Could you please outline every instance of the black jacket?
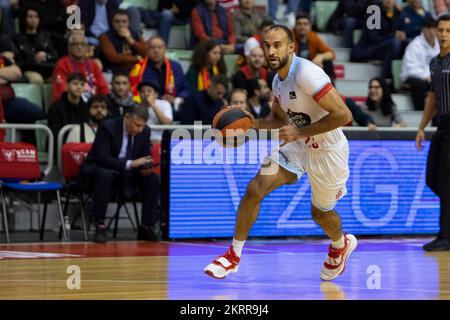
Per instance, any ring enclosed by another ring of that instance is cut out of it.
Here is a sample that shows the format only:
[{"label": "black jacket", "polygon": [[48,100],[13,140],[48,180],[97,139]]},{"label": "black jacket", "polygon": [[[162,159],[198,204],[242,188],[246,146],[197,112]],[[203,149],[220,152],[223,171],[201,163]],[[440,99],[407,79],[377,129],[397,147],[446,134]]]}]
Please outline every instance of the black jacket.
[{"label": "black jacket", "polygon": [[176,16],[176,18],[182,19],[189,18],[191,15],[192,9],[201,1],[197,0],[167,0],[165,1],[159,1],[158,10],[158,11],[162,11],[164,9],[170,9],[172,8],[172,4],[174,4],[178,7],[179,11],[179,12]]},{"label": "black jacket", "polygon": [[[38,67],[40,66],[48,68],[52,70],[58,58],[58,54],[54,47],[53,42],[49,33],[45,31],[39,31],[35,36],[33,40],[28,36],[24,34],[16,34],[13,38],[16,49],[17,47],[17,52],[15,52],[15,59],[18,65],[25,71],[29,70],[33,70],[33,67]],[[37,62],[35,58],[36,52],[43,51],[47,53],[47,61],[43,62]]]},{"label": "black jacket", "polygon": [[78,124],[83,123],[88,121],[88,109],[86,105],[81,98],[78,105],[71,103],[67,98],[67,92],[65,92],[59,100],[51,105],[48,112],[48,121],[49,127],[52,131],[56,139],[58,133],[61,128],[68,124]]},{"label": "black jacket", "polygon": [[202,121],[203,125],[211,124],[214,116],[224,105],[224,101],[220,100],[214,101],[208,94],[206,90],[197,92],[190,96],[186,98],[184,103],[180,109],[180,120],[181,124],[192,124],[196,121]]},{"label": "black jacket", "polygon": [[[118,158],[121,149],[123,138],[123,125],[124,117],[114,118],[103,121],[98,128],[94,142],[85,162],[87,166],[95,166],[104,168],[114,170],[120,173],[124,173],[126,166],[126,160]],[[151,155],[150,132],[150,127],[145,126],[144,130],[135,136],[133,144],[132,156],[132,160]]]}]

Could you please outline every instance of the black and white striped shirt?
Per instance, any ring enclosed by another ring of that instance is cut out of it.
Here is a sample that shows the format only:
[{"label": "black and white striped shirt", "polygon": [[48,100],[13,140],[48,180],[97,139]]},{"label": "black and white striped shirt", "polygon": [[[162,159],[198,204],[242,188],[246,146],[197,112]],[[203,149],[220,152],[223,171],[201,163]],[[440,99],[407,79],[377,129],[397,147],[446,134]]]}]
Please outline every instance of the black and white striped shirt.
[{"label": "black and white striped shirt", "polygon": [[445,55],[447,56],[442,57],[439,55],[432,59],[430,63],[431,79],[431,91],[435,93],[436,99],[436,107],[437,115],[440,117],[448,115],[450,112],[450,54]]}]

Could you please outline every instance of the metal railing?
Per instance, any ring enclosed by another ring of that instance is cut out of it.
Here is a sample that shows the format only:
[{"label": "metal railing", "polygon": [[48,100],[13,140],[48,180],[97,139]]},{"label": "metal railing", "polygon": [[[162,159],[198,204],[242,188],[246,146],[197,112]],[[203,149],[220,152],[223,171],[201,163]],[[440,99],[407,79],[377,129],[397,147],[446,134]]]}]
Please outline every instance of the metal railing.
[{"label": "metal railing", "polygon": [[51,171],[53,167],[54,145],[54,137],[52,132],[48,126],[40,124],[20,124],[0,123],[0,129],[6,129],[11,131],[10,142],[16,142],[17,136],[17,130],[43,130],[47,133],[48,139],[47,152],[48,154],[46,167],[44,171],[45,178]]}]

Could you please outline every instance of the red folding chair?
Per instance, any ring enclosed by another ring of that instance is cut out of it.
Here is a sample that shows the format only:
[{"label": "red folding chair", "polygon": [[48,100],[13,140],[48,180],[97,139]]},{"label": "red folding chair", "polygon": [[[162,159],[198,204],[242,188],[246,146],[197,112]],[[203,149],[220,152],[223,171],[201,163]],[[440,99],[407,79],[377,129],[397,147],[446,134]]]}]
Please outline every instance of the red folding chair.
[{"label": "red folding chair", "polygon": [[[62,147],[62,169],[66,184],[66,199],[63,212],[65,217],[67,213],[69,202],[72,195],[76,196],[80,203],[80,210],[85,241],[88,240],[85,216],[85,202],[83,196],[83,191],[77,182],[77,177],[80,169],[92,147],[92,143],[77,143],[71,142],[69,143],[65,143]],[[79,215],[77,214],[70,225],[74,225]]]},{"label": "red folding chair", "polygon": [[[61,208],[60,192],[62,185],[56,182],[52,182],[42,181],[38,157],[38,153],[36,147],[27,143],[0,142],[0,193],[2,204],[3,220],[7,242],[10,242],[6,206],[5,193],[10,192],[33,193],[38,193],[38,199],[40,199],[40,193],[54,191],[56,192],[60,221],[63,231],[63,242],[67,239],[63,215]],[[42,221],[41,234],[45,228],[45,218],[47,211],[47,201],[44,206],[44,217]]]}]

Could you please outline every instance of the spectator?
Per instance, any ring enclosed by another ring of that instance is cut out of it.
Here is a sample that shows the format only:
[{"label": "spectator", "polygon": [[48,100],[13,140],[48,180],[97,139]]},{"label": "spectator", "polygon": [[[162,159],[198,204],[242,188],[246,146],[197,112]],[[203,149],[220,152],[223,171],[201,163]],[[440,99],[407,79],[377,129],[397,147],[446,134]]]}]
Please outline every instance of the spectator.
[{"label": "spectator", "polygon": [[11,35],[15,33],[15,30],[12,13],[13,9],[11,6],[11,0],[0,0],[0,29],[1,33],[9,34]]},{"label": "spectator", "polygon": [[97,94],[108,94],[109,88],[107,83],[98,65],[95,60],[86,58],[88,42],[85,36],[75,33],[70,36],[68,42],[68,49],[69,55],[61,58],[56,64],[52,77],[52,89],[53,93],[52,98],[53,103],[61,97],[62,92],[67,91],[67,75],[71,73],[79,72],[84,74],[86,77],[86,83],[82,97],[86,103],[90,96]]},{"label": "spectator", "polygon": [[129,26],[129,19],[127,11],[120,9],[112,14],[111,21],[112,28],[108,31],[99,36],[100,50],[103,56],[105,69],[113,72],[127,72],[139,61],[146,55],[148,49],[144,41],[140,35],[130,31]]},{"label": "spectator", "polygon": [[40,31],[46,31],[50,34],[59,56],[62,56],[66,45],[64,35],[66,28],[67,15],[66,8],[61,0],[19,0],[19,16],[25,16],[24,12],[30,6],[34,7],[41,14],[39,23]]},{"label": "spectator", "polygon": [[122,190],[125,199],[130,199],[137,189],[142,193],[142,221],[138,233],[138,240],[160,240],[160,225],[159,192],[160,186],[159,179],[149,166],[151,162],[150,128],[145,125],[148,120],[148,109],[142,106],[128,109],[123,117],[105,120],[99,125],[92,148],[80,170],[80,179],[85,182],[87,192],[91,194],[94,206],[96,229],[94,241],[100,243],[106,243],[106,232],[105,219],[108,203],[112,195]]},{"label": "spectator", "polygon": [[265,79],[252,79],[248,81],[247,91],[248,93],[248,111],[256,118],[266,118],[269,114],[271,110],[269,103],[271,99],[272,94],[267,82]]},{"label": "spectator", "polygon": [[[20,123],[33,124],[37,121],[43,119],[43,114],[41,108],[33,103],[29,102],[27,99],[15,96],[15,92],[11,85],[12,82],[18,81],[22,77],[22,73],[19,67],[10,59],[0,54],[0,96],[2,100],[5,121],[8,123]],[[31,143],[35,143],[34,132],[26,129],[23,133],[23,140]]]},{"label": "spectator", "polygon": [[166,57],[166,50],[164,40],[159,36],[153,36],[148,41],[149,49],[145,58],[134,66],[130,73],[130,79],[132,91],[135,97],[138,97],[138,92],[137,87],[140,82],[144,81],[160,83],[161,85],[158,97],[169,102],[176,111],[183,101],[189,94],[189,89],[181,65],[177,62]]},{"label": "spectator", "polygon": [[4,8],[0,6],[0,54],[7,58],[8,59],[14,62],[15,54],[14,52],[18,52],[12,40],[12,38],[11,33],[7,32],[7,27],[5,27],[3,21],[4,23],[5,15],[5,10]]},{"label": "spectator", "polygon": [[220,42],[224,53],[235,53],[236,36],[234,31],[233,22],[230,12],[229,12],[220,5],[217,4],[217,0],[200,0],[200,2],[192,11],[192,28],[193,36],[192,38],[194,41],[191,46],[192,47],[200,41],[215,38]]},{"label": "spectator", "polygon": [[211,124],[214,116],[222,107],[226,105],[224,98],[228,84],[226,77],[220,74],[211,78],[210,85],[207,90],[197,92],[188,97],[180,109],[180,120],[181,124],[192,124],[196,121],[202,121],[203,125]]},{"label": "spectator", "polygon": [[369,81],[369,92],[366,103],[365,108],[368,114],[375,122],[376,126],[383,127],[405,127],[406,125],[401,117],[397,111],[395,103],[394,103],[387,84],[382,78],[374,78]]},{"label": "spectator", "polygon": [[316,32],[312,31],[311,21],[308,15],[304,14],[299,14],[296,20],[296,24],[293,30],[296,47],[295,51],[297,56],[310,60],[317,65],[324,69],[324,70],[331,79],[333,81],[335,77],[334,74],[334,69],[332,61],[336,58],[335,52],[320,38]]},{"label": "spectator", "polygon": [[403,31],[406,35],[406,44],[410,43],[414,38],[420,35],[422,26],[424,21],[432,18],[431,14],[424,9],[422,5],[422,0],[408,0],[408,5],[402,9],[399,20],[398,30]]},{"label": "spectator", "polygon": [[264,19],[264,14],[260,11],[255,9],[255,0],[239,0],[240,7],[233,11],[233,20],[237,43],[243,46],[246,40],[251,37],[257,33],[260,26]]},{"label": "spectator", "polygon": [[353,120],[358,126],[366,127],[367,126],[369,130],[375,130],[376,126],[375,122],[370,115],[362,110],[362,108],[357,105],[355,101],[354,101],[350,98],[349,97],[341,96],[342,98],[345,102],[352,114]]},{"label": "spectator", "polygon": [[[86,54],[86,58],[90,59],[94,59],[98,66],[99,66],[100,70],[103,70],[103,64],[100,59],[99,59],[95,57],[99,55],[98,52],[98,47],[91,45],[88,44],[87,47]],[[65,39],[66,44],[63,56],[67,55],[68,54],[67,45],[69,37],[73,34],[78,34],[83,36],[86,37],[84,24],[80,24],[79,29],[68,30],[65,35],[64,39]]]},{"label": "spectator", "polygon": [[[172,109],[170,103],[164,100],[157,99],[157,93],[159,90],[159,85],[155,83],[143,81],[138,86],[139,94],[142,102],[141,105],[147,107],[149,112],[149,118],[146,124],[151,128],[152,125],[171,125],[173,118],[173,114]],[[150,140],[151,138],[152,143],[161,143],[163,130],[152,130]]]},{"label": "spectator", "polygon": [[362,29],[363,19],[362,19],[365,15],[368,7],[374,0],[341,0],[338,4],[337,8],[330,17],[326,27],[326,31],[332,33],[343,32],[344,40],[345,47],[349,48],[353,48],[354,42],[353,33],[355,29]]},{"label": "spectator", "polygon": [[140,8],[139,7],[140,19],[147,27],[158,28],[158,35],[160,35],[166,44],[168,44],[170,32],[172,25],[184,25],[190,23],[191,19],[191,13],[193,9],[197,4],[199,0],[167,0],[165,1],[159,1],[157,10],[152,10]]},{"label": "spectator", "polygon": [[383,65],[381,77],[385,79],[389,79],[388,82],[392,82],[393,77],[391,64],[393,60],[401,57],[406,38],[406,33],[399,31],[395,28],[399,24],[400,12],[397,8],[394,0],[383,0],[381,7],[381,20],[380,29],[368,29],[367,24],[363,24],[363,29],[361,38],[351,52],[351,60],[355,62],[361,62],[371,60],[382,60]]},{"label": "spectator", "polygon": [[112,76],[111,91],[108,95],[109,115],[112,117],[124,116],[124,110],[134,107],[136,105],[133,99],[133,95],[130,89],[130,82],[127,74],[121,73],[117,73]]},{"label": "spectator", "polygon": [[450,6],[450,1],[448,0],[432,0],[435,14],[435,17],[440,17],[441,15],[448,14]]},{"label": "spectator", "polygon": [[226,75],[226,66],[224,61],[221,47],[218,41],[211,39],[209,40],[201,41],[196,47],[193,52],[192,58],[192,62],[186,74],[187,83],[191,92],[201,91],[207,89],[210,82],[210,78],[218,74]]},{"label": "spectator", "polygon": [[108,32],[110,28],[109,24],[111,15],[118,10],[121,0],[79,0],[78,6],[80,7],[81,15],[81,23],[85,26],[87,38],[90,45],[99,46],[99,38],[101,34]]},{"label": "spectator", "polygon": [[230,94],[230,105],[236,107],[237,107],[244,111],[248,111],[247,95],[247,91],[244,89],[236,88],[238,89],[233,89],[233,90]]},{"label": "spectator", "polygon": [[85,102],[83,101],[82,96],[86,82],[86,77],[81,73],[72,73],[74,74],[69,74],[67,78],[68,88],[67,92],[64,92],[59,100],[51,105],[48,112],[48,125],[56,138],[61,128],[68,124],[78,124],[86,122],[88,119],[88,110]]},{"label": "spectator", "polygon": [[[293,28],[295,24],[296,16],[299,13],[309,14],[311,10],[311,0],[287,0],[287,4],[286,8],[285,15],[287,22],[286,24],[289,28]],[[278,20],[277,17],[278,8],[279,0],[268,0],[269,15],[272,20]]]},{"label": "spectator", "polygon": [[272,72],[268,71],[265,66],[266,62],[263,49],[256,45],[253,49],[245,51],[246,59],[247,63],[239,69],[236,73],[233,78],[233,84],[234,88],[239,88],[246,89],[249,93],[249,80],[254,79],[264,79],[268,83],[272,83],[274,75]]},{"label": "spectator", "polygon": [[425,21],[422,27],[422,33],[413,40],[407,47],[403,57],[401,79],[410,90],[415,110],[424,110],[425,99],[426,95],[430,88],[431,76],[429,65],[432,59],[440,53],[440,46],[436,36],[436,21],[431,19]]},{"label": "spectator", "polygon": [[34,83],[42,84],[46,78],[50,78],[55,64],[58,58],[58,54],[54,46],[50,33],[40,30],[40,14],[35,7],[30,6],[23,11],[24,16],[21,16],[19,23],[21,29],[21,33],[16,35],[13,37],[17,50],[16,61],[21,68],[29,82]]},{"label": "spectator", "polygon": [[95,137],[99,124],[107,117],[108,113],[108,102],[107,98],[103,95],[93,95],[89,100],[87,105],[88,113],[88,118],[87,122],[80,123],[80,125],[73,128],[69,132],[66,142],[89,143],[94,143]]}]

